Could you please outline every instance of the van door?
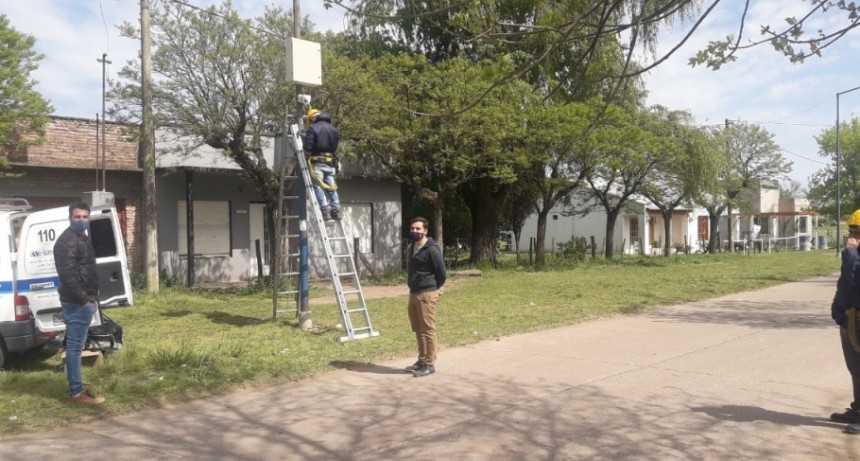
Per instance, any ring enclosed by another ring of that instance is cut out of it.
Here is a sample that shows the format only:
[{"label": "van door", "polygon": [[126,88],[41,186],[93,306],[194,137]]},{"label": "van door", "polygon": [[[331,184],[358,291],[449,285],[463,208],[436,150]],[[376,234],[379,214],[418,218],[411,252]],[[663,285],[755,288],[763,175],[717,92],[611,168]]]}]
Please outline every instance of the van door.
[{"label": "van door", "polygon": [[[62,310],[57,290],[60,284],[53,259],[53,247],[57,239],[68,227],[68,207],[60,207],[31,213],[25,220],[21,230],[17,263],[17,294],[27,296],[39,330],[43,332],[64,330],[65,326],[62,317]],[[90,236],[96,251],[96,260],[100,286],[100,303],[106,307],[132,304],[132,294],[125,249],[116,212],[112,205],[93,208],[90,215]],[[100,323],[97,315],[93,321],[94,326]]]}]

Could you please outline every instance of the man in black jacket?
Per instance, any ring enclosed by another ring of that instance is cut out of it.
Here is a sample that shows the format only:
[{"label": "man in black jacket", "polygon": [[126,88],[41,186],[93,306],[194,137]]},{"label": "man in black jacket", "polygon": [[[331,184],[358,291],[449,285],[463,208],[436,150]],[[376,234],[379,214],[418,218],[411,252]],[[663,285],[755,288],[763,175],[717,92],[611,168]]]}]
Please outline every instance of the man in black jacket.
[{"label": "man in black jacket", "polygon": [[340,220],[340,207],[335,178],[337,171],[338,163],[336,152],[339,142],[339,133],[331,123],[331,116],[327,113],[321,112],[317,109],[310,109],[306,116],[306,128],[302,137],[303,149],[309,152],[308,159],[314,189],[324,220]]},{"label": "man in black jacket", "polygon": [[410,221],[410,238],[413,243],[409,246],[408,285],[410,291],[408,309],[409,318],[412,330],[416,335],[418,347],[418,361],[405,369],[417,377],[423,377],[435,373],[435,365],[437,346],[435,323],[436,305],[442,293],[442,288],[446,280],[446,271],[441,250],[434,240],[427,235],[429,222],[424,218],[416,217]]},{"label": "man in black jacket", "polygon": [[89,227],[90,208],[86,203],[73,203],[69,208],[70,225],[60,236],[55,243],[53,250],[56,269],[60,280],[59,294],[65,326],[66,354],[65,362],[70,399],[75,403],[91,405],[103,403],[105,398],[96,396],[83,382],[81,367],[81,352],[84,347],[91,321],[98,308],[98,278],[96,269],[95,252],[91,241],[86,232]]}]

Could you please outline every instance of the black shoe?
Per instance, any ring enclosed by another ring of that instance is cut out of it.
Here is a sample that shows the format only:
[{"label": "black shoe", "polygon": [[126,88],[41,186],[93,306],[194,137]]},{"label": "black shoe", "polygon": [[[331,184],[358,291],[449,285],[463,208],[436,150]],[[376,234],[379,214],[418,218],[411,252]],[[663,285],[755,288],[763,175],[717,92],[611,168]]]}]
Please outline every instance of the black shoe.
[{"label": "black shoe", "polygon": [[339,210],[332,210],[331,212],[331,216],[333,220],[339,221],[341,220],[341,216]]},{"label": "black shoe", "polygon": [[436,371],[434,366],[425,364],[412,372],[415,377],[424,377],[435,373]]},{"label": "black shoe", "polygon": [[856,423],[854,424],[850,424],[846,426],[843,430],[844,433],[851,434],[860,434],[860,423]]},{"label": "black shoe", "polygon": [[845,412],[841,413],[831,413],[830,419],[835,422],[847,424],[856,424],[860,423],[860,412],[851,408],[847,408]]},{"label": "black shoe", "polygon": [[425,365],[423,361],[419,359],[412,365],[405,367],[405,371],[409,372],[413,372],[419,369]]},{"label": "black shoe", "polygon": [[332,217],[329,211],[322,211],[322,217],[324,221],[332,221]]}]

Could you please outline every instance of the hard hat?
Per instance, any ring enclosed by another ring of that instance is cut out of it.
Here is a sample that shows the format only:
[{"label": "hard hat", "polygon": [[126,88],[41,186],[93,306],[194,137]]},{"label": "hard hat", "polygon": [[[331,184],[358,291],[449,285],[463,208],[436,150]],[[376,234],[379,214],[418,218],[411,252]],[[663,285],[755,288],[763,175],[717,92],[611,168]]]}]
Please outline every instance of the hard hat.
[{"label": "hard hat", "polygon": [[307,113],[305,119],[305,124],[306,126],[311,124],[315,116],[320,113],[320,110],[316,109],[310,109]]},{"label": "hard hat", "polygon": [[860,226],[860,209],[856,210],[858,211],[853,212],[847,220],[847,224],[849,227],[854,226]]}]

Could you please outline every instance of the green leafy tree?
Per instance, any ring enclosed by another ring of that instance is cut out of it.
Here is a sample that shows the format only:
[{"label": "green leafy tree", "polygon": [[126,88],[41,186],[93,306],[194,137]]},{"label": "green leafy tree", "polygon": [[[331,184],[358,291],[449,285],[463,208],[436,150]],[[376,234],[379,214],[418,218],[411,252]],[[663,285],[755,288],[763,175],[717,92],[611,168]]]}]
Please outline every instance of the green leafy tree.
[{"label": "green leafy tree", "polygon": [[32,36],[21,33],[14,29],[5,15],[0,14],[0,178],[8,174],[9,158],[21,154],[27,146],[38,144],[43,141],[45,125],[50,121],[48,115],[54,110],[49,103],[35,88],[37,82],[30,76],[38,67],[38,62],[44,57],[34,51],[35,40]]},{"label": "green leafy tree", "polygon": [[836,217],[837,220],[842,220],[843,216],[860,208],[860,119],[853,118],[848,122],[844,122],[840,125],[839,142],[840,165],[839,176],[839,193],[842,216],[837,216],[836,203],[837,192],[836,181],[836,128],[825,129],[815,138],[819,146],[819,155],[827,159],[828,166],[817,171],[811,176],[809,184],[809,199],[814,208],[825,214]]},{"label": "green leafy tree", "polygon": [[[284,38],[290,35],[290,15],[278,9],[268,9],[255,26],[240,17],[228,1],[201,11],[170,2],[161,2],[152,10],[153,76],[153,113],[156,127],[170,128],[176,135],[177,149],[189,155],[199,146],[204,145],[217,149],[241,168],[244,174],[261,194],[266,204],[267,228],[273,233],[278,201],[278,177],[263,155],[263,135],[271,132],[271,126],[283,126],[286,108],[294,99],[292,90],[284,78]],[[134,121],[140,119],[140,60],[126,63],[120,73],[121,81],[112,87],[111,96],[117,118]],[[125,24],[122,31],[127,37],[138,38],[140,33],[133,25]]]},{"label": "green leafy tree", "polygon": [[591,163],[597,127],[595,122],[603,108],[603,103],[595,99],[586,103],[552,104],[535,108],[529,114],[529,129],[527,133],[527,143],[534,156],[536,174],[527,179],[535,191],[532,207],[536,212],[537,218],[535,263],[538,268],[544,266],[547,222],[548,214],[559,204],[569,204],[572,194],[578,189],[584,187],[584,180]]},{"label": "green leafy tree", "polygon": [[733,227],[732,212],[734,208],[744,209],[749,205],[744,199],[749,193],[751,188],[761,180],[772,180],[777,181],[784,178],[791,171],[792,162],[787,161],[782,154],[778,145],[773,141],[773,135],[759,125],[751,124],[731,124],[723,130],[723,134],[727,148],[730,168],[724,178],[724,183],[726,202],[726,209],[729,219],[729,247],[733,248]]},{"label": "green leafy tree", "polygon": [[597,139],[593,158],[584,179],[589,185],[587,196],[596,201],[604,210],[607,216],[605,231],[606,238],[605,253],[606,258],[611,259],[614,253],[613,236],[617,218],[633,194],[639,192],[643,182],[649,175],[662,155],[656,137],[650,128],[656,118],[655,114],[644,111],[630,113],[614,106],[609,106],[601,119],[601,125],[596,132]]},{"label": "green leafy tree", "polygon": [[671,233],[672,215],[674,209],[682,205],[691,206],[694,200],[713,187],[717,175],[719,160],[707,147],[707,137],[703,131],[691,126],[692,116],[688,112],[670,111],[661,106],[654,109],[658,118],[653,125],[653,133],[657,138],[661,153],[649,175],[643,180],[640,191],[646,197],[660,210],[664,225],[664,233],[667,237],[664,243],[664,255],[669,256],[672,243],[668,237]]}]

